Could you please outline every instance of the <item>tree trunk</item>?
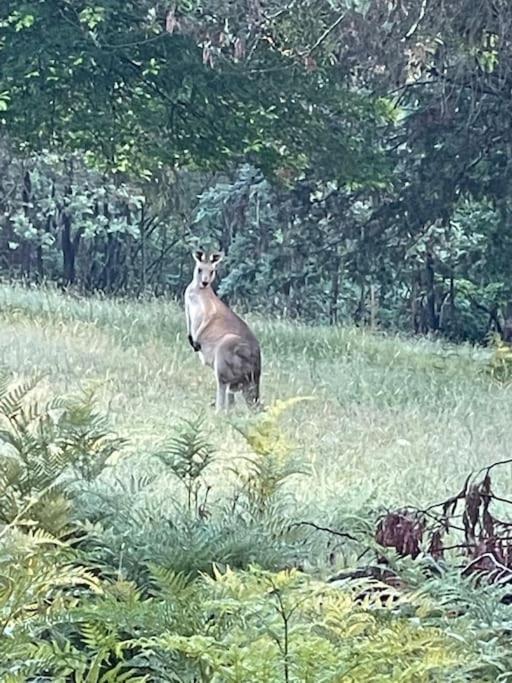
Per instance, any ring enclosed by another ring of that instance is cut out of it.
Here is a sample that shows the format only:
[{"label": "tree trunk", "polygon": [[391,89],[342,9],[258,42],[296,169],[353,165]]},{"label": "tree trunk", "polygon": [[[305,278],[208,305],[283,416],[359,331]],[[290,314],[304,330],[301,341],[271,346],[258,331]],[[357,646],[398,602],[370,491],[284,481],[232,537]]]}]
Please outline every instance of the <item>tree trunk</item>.
[{"label": "tree trunk", "polygon": [[[30,222],[30,204],[32,192],[31,177],[28,169],[23,176],[23,187],[22,192],[23,210],[26,220]],[[22,273],[25,278],[30,278],[31,270],[31,244],[29,239],[23,240],[22,253]]]},{"label": "tree trunk", "polygon": [[62,223],[61,243],[63,258],[63,286],[74,285],[76,277],[75,264],[75,252],[74,243],[71,237],[71,227],[72,223],[71,218],[67,209],[64,209],[61,215]]},{"label": "tree trunk", "polygon": [[412,328],[415,335],[418,335],[420,332],[420,315],[418,309],[418,289],[420,284],[420,279],[419,274],[415,271],[412,278],[411,295],[410,305],[411,307],[411,318]]},{"label": "tree trunk", "polygon": [[36,254],[37,276],[37,281],[40,283],[44,281],[44,270],[43,253],[43,249],[40,243],[37,248]]},{"label": "tree trunk", "polygon": [[145,208],[143,204],[141,211],[141,215],[139,224],[140,234],[141,265],[141,277],[140,290],[143,294],[146,290],[147,284],[147,266],[146,243],[146,231],[145,212]]},{"label": "tree trunk", "polygon": [[438,319],[436,309],[435,282],[435,276],[434,259],[431,252],[427,252],[425,262],[426,286],[426,321],[429,331],[438,331]]},{"label": "tree trunk", "polygon": [[361,323],[364,328],[365,322],[365,309],[366,291],[365,284],[361,282],[360,287],[360,296],[359,301],[353,316],[354,321],[356,325],[360,325]]},{"label": "tree trunk", "polygon": [[111,287],[113,251],[114,246],[113,243],[113,237],[111,232],[109,232],[110,221],[111,217],[107,200],[103,204],[103,215],[106,220],[106,228],[107,232],[104,253],[104,260],[103,267],[100,279],[101,287],[104,291],[109,291]]},{"label": "tree trunk", "polygon": [[370,328],[373,332],[376,328],[378,307],[378,299],[376,293],[376,288],[374,284],[370,284]]},{"label": "tree trunk", "polygon": [[506,307],[505,312],[505,318],[503,326],[502,335],[502,340],[508,343],[512,343],[512,302],[509,302]]},{"label": "tree trunk", "polygon": [[340,270],[341,260],[339,255],[336,255],[334,262],[334,268],[332,276],[331,292],[330,313],[330,320],[331,324],[337,324],[338,320],[338,310],[339,288]]},{"label": "tree trunk", "polygon": [[453,331],[455,328],[456,317],[455,294],[455,290],[454,277],[453,270],[451,270],[450,277],[450,292],[449,296],[450,312],[450,324]]}]

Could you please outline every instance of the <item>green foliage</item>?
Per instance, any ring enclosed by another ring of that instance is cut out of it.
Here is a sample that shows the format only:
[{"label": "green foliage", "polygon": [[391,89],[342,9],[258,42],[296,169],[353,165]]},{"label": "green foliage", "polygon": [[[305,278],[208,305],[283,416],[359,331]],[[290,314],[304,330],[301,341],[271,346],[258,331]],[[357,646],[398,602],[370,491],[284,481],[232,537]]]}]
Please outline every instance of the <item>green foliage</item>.
[{"label": "green foliage", "polygon": [[157,453],[157,457],[161,460],[166,467],[170,469],[183,484],[187,492],[187,508],[189,512],[193,511],[198,514],[205,514],[205,502],[200,508],[199,503],[200,488],[204,486],[203,474],[214,458],[213,448],[203,436],[204,418],[198,417],[194,420],[185,420],[181,428],[166,444],[164,448]]},{"label": "green foliage", "polygon": [[2,456],[0,471],[2,494],[0,506],[0,519],[6,524],[35,524],[55,534],[64,530],[69,522],[70,511],[72,504],[70,493],[76,479],[90,480],[97,476],[105,466],[107,460],[119,447],[120,441],[111,435],[106,419],[95,412],[93,397],[90,393],[80,397],[55,400],[46,404],[27,400],[27,394],[34,388],[35,382],[28,382],[11,385],[8,376],[3,374],[0,384],[0,444]]},{"label": "green foliage", "polygon": [[137,293],[169,291],[180,297],[190,274],[190,246],[203,237],[226,250],[228,271],[219,291],[233,303],[261,311],[330,323],[349,319],[358,324],[448,336],[454,340],[484,341],[490,331],[502,331],[512,306],[509,272],[512,249],[510,136],[507,115],[510,93],[504,85],[512,68],[507,40],[512,24],[507,3],[482,0],[477,13],[463,0],[441,6],[404,0],[401,11],[378,0],[257,3],[183,2],[167,5],[148,0],[103,0],[97,3],[4,0],[0,13],[0,123],[2,127],[0,265],[7,275],[79,285],[82,289]]},{"label": "green foliage", "polygon": [[251,449],[251,453],[243,460],[248,469],[242,470],[235,468],[235,472],[250,505],[259,513],[263,513],[269,506],[276,505],[282,492],[283,484],[294,474],[304,473],[304,468],[294,461],[294,447],[279,426],[278,421],[282,413],[306,398],[296,398],[277,402],[252,422],[244,426],[239,425],[238,430],[241,434]]},{"label": "green foliage", "polygon": [[[3,500],[17,500],[19,511],[3,519],[0,539],[0,679],[14,683],[43,679],[95,683],[167,681],[185,683],[193,681],[332,681],[336,680],[471,681],[506,680],[512,668],[508,643],[509,617],[505,603],[506,589],[470,582],[453,569],[434,577],[426,575],[433,564],[389,559],[404,582],[395,588],[375,581],[323,580],[296,568],[321,565],[317,557],[330,548],[299,521],[306,510],[296,502],[290,486],[297,468],[295,449],[289,430],[294,411],[305,410],[304,398],[277,402],[258,415],[236,421],[234,434],[248,451],[236,478],[222,489],[217,482],[228,478],[233,462],[224,465],[216,449],[227,440],[225,423],[218,433],[199,418],[178,423],[173,437],[154,456],[128,457],[106,468],[105,461],[120,445],[89,396],[53,400],[45,404],[28,400],[33,383],[3,382],[0,403],[5,430],[1,447],[11,449],[12,429],[20,442],[15,455],[30,464],[30,472],[3,483]],[[372,532],[371,512],[363,521],[350,514],[343,500],[334,512],[340,527],[362,540]],[[45,497],[46,515],[35,514],[42,491]],[[64,470],[54,464],[52,450],[64,457]],[[373,349],[371,339],[364,358],[367,365]],[[30,425],[19,433],[10,423]],[[213,491],[205,500],[206,477]],[[356,353],[347,335],[344,348]],[[61,513],[61,498],[66,502],[66,515]],[[47,471],[38,461],[48,458]],[[31,487],[23,487],[30,473]]]},{"label": "green foliage", "polygon": [[[150,0],[136,1],[105,0],[93,6],[80,2],[76,7],[26,0],[21,8],[17,2],[4,2],[0,15],[0,91],[7,95],[3,124],[11,136],[26,148],[56,145],[65,150],[85,149],[90,161],[119,173],[131,170],[147,178],[163,164],[219,169],[243,155],[259,160],[265,170],[274,170],[284,165],[301,170],[312,164],[339,171],[345,169],[358,176],[370,157],[379,158],[380,149],[367,153],[365,137],[356,134],[363,119],[368,122],[367,136],[384,117],[370,94],[349,91],[344,73],[326,64],[321,71],[308,69],[272,40],[254,39],[250,59],[241,59],[246,41],[243,28],[239,26],[239,8],[220,8],[215,1],[197,7],[195,3],[182,3],[172,9],[154,5]],[[309,125],[308,137],[297,137],[294,132]],[[332,125],[332,120],[349,121],[351,126]],[[40,61],[38,49],[44,49],[45,59]],[[329,147],[317,142],[319,135]],[[325,86],[328,71],[331,87]],[[222,58],[231,51],[230,59]]]},{"label": "green foliage", "polygon": [[470,669],[476,661],[475,654],[470,654],[457,639],[432,626],[420,628],[413,620],[393,615],[389,609],[378,607],[378,601],[359,605],[350,593],[311,580],[295,571],[269,573],[253,568],[241,574],[226,571],[206,580],[204,608],[209,615],[210,626],[207,632],[186,637],[167,633],[142,641],[145,647],[181,653],[198,666],[205,680],[238,682],[262,680],[276,682],[312,680],[317,681],[349,680],[401,680],[405,681],[464,680],[464,674],[459,677],[462,668]]},{"label": "green foliage", "polygon": [[[99,582],[92,573],[76,564],[76,556],[70,549],[41,530],[22,533],[16,528],[4,527],[0,537],[0,612],[1,618],[0,641],[0,672],[3,680],[24,681],[29,675],[45,671],[38,653],[39,647],[38,638],[44,650],[44,635],[52,621],[58,622],[64,614],[78,603],[80,594],[90,595],[100,590]],[[45,655],[43,661],[50,662]],[[11,673],[14,678],[7,678]]]},{"label": "green foliage", "polygon": [[[238,428],[251,448],[251,454],[242,460],[246,468],[227,466],[225,474],[236,473],[235,489],[230,496],[215,494],[208,498],[213,487],[205,482],[206,469],[213,464],[213,449],[201,431],[203,419],[187,420],[177,427],[177,432],[156,455],[164,467],[159,475],[134,477],[126,484],[117,480],[114,485],[97,482],[92,490],[93,498],[83,500],[82,514],[88,521],[83,529],[87,532],[86,547],[94,551],[96,557],[125,577],[143,584],[147,579],[147,570],[144,564],[148,559],[177,573],[193,577],[199,572],[211,573],[213,564],[243,568],[254,562],[271,569],[297,563],[304,536],[300,530],[290,527],[288,518],[279,512],[281,492],[284,484],[290,476],[300,471],[292,459],[293,449],[277,425],[279,413],[295,404],[296,400],[279,403],[253,424]],[[174,493],[170,503],[163,504],[153,500],[152,491],[157,480],[169,472],[184,486],[186,496],[181,506],[180,489]]]}]

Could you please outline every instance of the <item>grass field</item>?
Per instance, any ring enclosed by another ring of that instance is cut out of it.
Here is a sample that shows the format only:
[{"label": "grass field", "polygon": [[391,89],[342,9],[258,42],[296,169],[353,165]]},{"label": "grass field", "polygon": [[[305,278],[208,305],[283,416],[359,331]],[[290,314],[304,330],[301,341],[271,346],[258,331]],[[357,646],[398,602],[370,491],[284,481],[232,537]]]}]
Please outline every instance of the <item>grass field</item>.
[{"label": "grass field", "polygon": [[[456,347],[436,342],[375,335],[351,328],[308,327],[288,322],[251,320],[263,347],[263,399],[266,404],[294,396],[312,396],[313,400],[294,406],[282,424],[311,470],[310,476],[298,476],[289,483],[300,505],[325,509],[335,503],[352,508],[364,505],[427,505],[455,492],[469,472],[506,457],[511,416],[512,388],[494,384],[484,372],[489,352],[469,347]],[[204,411],[211,439],[226,461],[243,454],[244,445],[223,417],[216,416],[211,405],[214,395],[213,373],[202,366],[186,341],[183,311],[174,303],[161,300],[134,302],[76,298],[51,291],[1,285],[0,290],[0,361],[14,376],[45,374],[39,392],[74,392],[95,384],[102,407],[108,411],[114,428],[130,439],[130,448],[139,468],[151,462],[150,454],[182,418]],[[502,473],[499,486],[511,489],[512,469]],[[223,487],[223,475],[217,471],[214,487]]]}]

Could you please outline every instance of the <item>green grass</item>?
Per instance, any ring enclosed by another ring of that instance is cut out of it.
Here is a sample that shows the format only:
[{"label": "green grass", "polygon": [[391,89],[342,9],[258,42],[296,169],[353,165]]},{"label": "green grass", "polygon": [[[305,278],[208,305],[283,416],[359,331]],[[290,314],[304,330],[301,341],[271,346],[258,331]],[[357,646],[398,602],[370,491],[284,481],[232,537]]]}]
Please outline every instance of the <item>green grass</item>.
[{"label": "green grass", "polygon": [[[284,420],[284,427],[313,473],[290,481],[289,486],[304,509],[356,508],[362,505],[431,504],[456,491],[469,472],[506,457],[512,404],[512,388],[493,383],[483,371],[489,353],[468,346],[456,347],[423,339],[415,340],[377,335],[350,328],[309,327],[283,321],[251,320],[263,347],[263,399],[265,403],[298,395],[312,396],[314,400],[297,405]],[[181,419],[204,410],[211,438],[225,460],[234,460],[244,453],[244,445],[223,417],[217,417],[210,406],[215,394],[213,372],[202,366],[186,341],[183,312],[175,303],[159,300],[141,302],[78,298],[51,291],[1,285],[0,290],[0,354],[2,364],[17,377],[45,373],[39,392],[72,392],[96,384],[100,403],[109,411],[114,428],[129,439],[138,467],[151,466],[150,454]],[[220,468],[210,475],[214,489],[220,490],[227,484]],[[512,469],[500,474],[499,490],[511,490]]]}]

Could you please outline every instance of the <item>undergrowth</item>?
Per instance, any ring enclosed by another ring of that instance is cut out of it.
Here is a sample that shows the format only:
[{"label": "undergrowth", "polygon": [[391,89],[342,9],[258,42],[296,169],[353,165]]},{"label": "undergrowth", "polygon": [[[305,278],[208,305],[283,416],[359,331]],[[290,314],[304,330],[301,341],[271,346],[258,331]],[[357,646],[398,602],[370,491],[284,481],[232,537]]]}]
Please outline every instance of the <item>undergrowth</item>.
[{"label": "undergrowth", "polygon": [[[228,421],[215,418],[209,406],[214,390],[213,378],[187,346],[181,310],[175,304],[156,300],[135,302],[63,295],[53,291],[0,286],[0,349],[6,369],[0,390],[0,681],[108,682],[123,681],[226,682],[512,681],[510,593],[507,582],[493,585],[483,564],[469,575],[463,570],[481,549],[474,537],[472,554],[463,555],[464,533],[459,515],[478,513],[467,527],[475,536],[485,530],[486,550],[503,546],[491,535],[507,521],[512,469],[508,463],[492,471],[492,491],[476,474],[503,458],[510,425],[509,351],[454,347],[438,341],[379,336],[359,329],[316,327],[251,318],[263,347],[265,412],[256,417],[237,410]],[[444,503],[458,492],[457,505],[443,517]],[[443,528],[442,548],[430,537]],[[396,551],[414,547],[414,557]]]},{"label": "undergrowth", "polygon": [[[260,416],[236,417],[231,427],[246,443],[246,455],[236,464],[220,462],[214,438],[200,417],[175,424],[174,435],[145,455],[152,467],[124,469],[133,456],[127,444],[114,435],[90,394],[41,402],[33,397],[34,382],[0,382],[0,477],[2,489],[2,526],[0,530],[0,677],[7,683],[48,680],[99,683],[154,681],[240,683],[308,681],[507,681],[512,674],[512,662],[508,642],[512,621],[505,603],[506,589],[467,581],[450,563],[433,571],[426,558],[399,558],[382,548],[376,552],[371,519],[362,520],[345,512],[343,530],[322,528],[316,523],[297,522],[304,511],[289,485],[294,477],[312,477],[285,429],[283,417],[302,405],[294,400],[277,404]],[[386,554],[400,581],[393,585],[376,579],[333,576],[326,582],[312,558],[330,554],[332,534],[349,554]],[[224,468],[229,484],[217,489],[208,482],[210,468]]]}]

